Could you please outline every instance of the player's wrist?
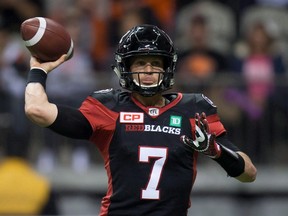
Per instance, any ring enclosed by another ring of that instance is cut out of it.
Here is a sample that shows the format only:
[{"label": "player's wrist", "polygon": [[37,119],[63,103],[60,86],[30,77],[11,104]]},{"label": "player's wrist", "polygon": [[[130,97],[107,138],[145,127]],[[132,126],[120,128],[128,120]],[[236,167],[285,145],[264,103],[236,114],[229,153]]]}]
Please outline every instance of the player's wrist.
[{"label": "player's wrist", "polygon": [[221,150],[221,154],[220,157],[213,159],[216,161],[224,168],[228,175],[232,177],[236,177],[240,175],[244,172],[245,166],[245,162],[243,158],[237,153],[226,147],[222,145],[218,144],[219,145]]},{"label": "player's wrist", "polygon": [[40,83],[44,88],[45,89],[46,87],[47,73],[44,69],[36,67],[32,67],[29,72],[28,74],[27,81],[27,86],[30,83]]},{"label": "player's wrist", "polygon": [[30,71],[34,69],[37,69],[42,71],[46,73],[47,74],[49,73],[44,69],[41,67],[32,67],[31,66]]}]

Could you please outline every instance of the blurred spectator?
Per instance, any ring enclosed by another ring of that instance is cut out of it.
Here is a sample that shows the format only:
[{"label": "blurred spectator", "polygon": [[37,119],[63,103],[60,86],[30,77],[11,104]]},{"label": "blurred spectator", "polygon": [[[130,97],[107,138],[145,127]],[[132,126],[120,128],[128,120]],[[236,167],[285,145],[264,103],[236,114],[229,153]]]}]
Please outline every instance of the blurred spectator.
[{"label": "blurred spectator", "polygon": [[253,6],[246,9],[243,14],[241,18],[241,24],[240,28],[241,36],[239,40],[243,39],[243,36],[247,34],[255,23],[265,23],[270,36],[273,40],[272,48],[282,55],[286,60],[285,64],[287,64],[288,55],[287,51],[288,47],[287,39],[288,33],[288,25],[285,23],[288,18],[287,8],[281,7],[277,7],[257,5],[258,6]]},{"label": "blurred spectator", "polygon": [[110,44],[114,49],[117,45],[121,37],[127,30],[136,25],[140,23],[143,24],[143,23],[156,25],[162,27],[160,22],[155,15],[153,10],[149,7],[143,1],[133,0],[112,0],[111,7],[112,11],[108,21],[109,28],[109,32]]},{"label": "blurred spectator", "polygon": [[86,53],[90,56],[93,64],[93,66],[96,70],[95,72],[101,71],[107,68],[107,62],[110,56],[109,43],[107,31],[108,31],[107,20],[108,15],[109,17],[109,1],[101,0],[67,0],[63,1],[53,0],[46,0],[47,10],[47,15],[53,19],[61,23],[64,22],[65,16],[65,12],[69,8],[73,7],[77,12],[77,25],[80,30],[81,34],[79,35],[78,46]]},{"label": "blurred spectator", "polygon": [[27,120],[21,107],[24,105],[24,96],[23,91],[26,85],[26,74],[24,74],[27,70],[27,62],[29,62],[29,58],[28,51],[21,42],[19,34],[20,25],[24,20],[34,16],[43,15],[44,5],[41,0],[25,0],[21,1],[15,0],[1,0],[0,3],[0,78],[1,110],[0,124],[1,132],[1,142],[4,143],[15,144],[23,142],[28,143],[30,139],[30,132],[31,123]]},{"label": "blurred spectator", "polygon": [[160,24],[164,30],[172,35],[174,34],[175,24],[176,3],[180,1],[172,0],[164,0],[166,1],[160,0],[143,0],[146,5],[151,8],[151,9],[157,18],[158,21],[159,19]]},{"label": "blurred spectator", "polygon": [[207,22],[207,18],[203,15],[199,14],[192,17],[190,23],[190,32],[186,32],[189,36],[190,40],[190,48],[179,53],[178,70],[178,77],[182,80],[181,84],[187,85],[191,92],[194,87],[194,91],[207,89],[207,87],[199,89],[195,89],[197,85],[201,87],[202,85],[207,84],[216,73],[227,72],[227,60],[225,55],[212,47],[209,43],[209,30]]},{"label": "blurred spectator", "polygon": [[[272,111],[268,109],[269,101],[275,92],[275,77],[286,72],[285,64],[283,62],[283,57],[275,45],[275,40],[273,32],[274,23],[258,21],[251,25],[247,31],[243,41],[236,51],[236,55],[232,59],[231,70],[241,75],[244,82],[244,88],[241,90],[233,88],[226,92],[226,98],[241,108],[243,112],[243,132],[248,144],[245,148],[248,153],[255,156],[255,160],[262,160],[262,162],[269,157],[264,151],[271,143],[271,138],[270,134],[272,122],[267,122],[272,119],[266,116]],[[265,125],[265,129],[263,131],[263,125]]]},{"label": "blurred spectator", "polygon": [[10,143],[2,145],[5,157],[1,159],[0,164],[0,215],[58,215],[58,208],[56,202],[56,196],[48,180],[34,169],[28,161],[28,144],[23,142],[15,144]]},{"label": "blurred spectator", "polygon": [[241,20],[242,18],[244,13],[247,9],[256,5],[257,6],[256,0],[216,0],[219,2],[225,5],[230,8],[233,12],[235,19],[235,31],[236,37],[234,38],[238,38],[240,35],[240,31],[239,31],[241,24]]},{"label": "blurred spectator", "polygon": [[42,15],[43,17],[44,15],[44,4],[42,0],[20,0],[22,1],[16,0],[1,0],[0,3],[0,22],[6,22],[7,24],[7,30],[13,31],[14,32],[18,32],[21,24],[24,20],[33,17]]},{"label": "blurred spectator", "polygon": [[85,32],[85,34],[80,34],[78,42],[80,46],[88,47],[89,54],[91,54],[94,65],[93,65],[96,70],[106,70],[107,66],[107,62],[109,61],[110,53],[108,39],[109,35],[108,34],[107,18],[108,14],[107,12],[108,8],[108,2],[104,0],[97,0],[99,1],[91,0],[76,0],[75,8],[76,8],[80,11],[79,22],[81,32]]},{"label": "blurred spectator", "polygon": [[260,118],[269,97],[273,92],[275,75],[285,73],[286,70],[283,58],[280,52],[274,49],[274,41],[272,29],[273,27],[273,23],[256,22],[247,32],[243,43],[238,45],[237,49],[238,53],[231,59],[231,70],[234,72],[241,73],[246,85],[246,89],[245,93],[247,97],[247,102],[244,104],[240,104],[250,117],[252,119],[256,119]]},{"label": "blurred spectator", "polygon": [[211,48],[212,47],[222,53],[228,54],[230,52],[232,43],[235,39],[236,26],[235,21],[235,17],[232,10],[227,6],[216,1],[206,0],[200,0],[189,4],[184,7],[178,12],[176,17],[175,32],[176,32],[175,39],[175,44],[177,48],[183,51],[191,47],[190,29],[191,23],[191,19],[195,16],[204,16],[206,20],[206,24],[209,31],[208,34],[208,40],[207,42]]},{"label": "blurred spectator", "polygon": [[27,63],[29,59],[28,51],[21,42],[19,36],[9,30],[11,29],[7,26],[7,22],[0,22],[0,91],[3,96],[1,99],[1,106],[2,114],[1,122],[4,124],[2,128],[6,128],[5,139],[3,142],[11,144],[20,143],[24,142],[28,143],[30,139],[30,128],[32,125],[26,117],[21,106],[24,106],[24,96],[23,92],[25,88],[26,84],[26,71],[29,69]]}]

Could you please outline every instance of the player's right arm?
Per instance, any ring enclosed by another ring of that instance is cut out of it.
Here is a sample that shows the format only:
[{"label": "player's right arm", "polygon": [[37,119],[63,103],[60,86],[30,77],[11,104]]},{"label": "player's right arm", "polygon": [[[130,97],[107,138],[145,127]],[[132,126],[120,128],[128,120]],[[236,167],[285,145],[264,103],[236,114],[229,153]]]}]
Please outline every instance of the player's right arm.
[{"label": "player's right arm", "polygon": [[64,55],[56,61],[52,62],[41,63],[33,57],[31,57],[30,66],[31,68],[28,75],[28,79],[26,88],[25,93],[25,112],[28,118],[33,122],[38,125],[42,127],[48,127],[53,131],[57,133],[71,138],[82,139],[89,139],[92,133],[92,128],[89,121],[87,119],[80,111],[80,110],[72,107],[68,107],[54,104],[49,102],[45,89],[47,74],[57,67],[65,61],[67,55]]},{"label": "player's right arm", "polygon": [[[34,76],[29,82],[29,77],[28,82],[25,91],[25,113],[30,120],[34,123],[42,127],[46,127],[52,124],[55,120],[57,116],[58,112],[57,106],[54,104],[49,102],[47,95],[45,91],[45,84],[46,78],[43,78],[50,72],[61,64],[66,61],[66,55],[62,55],[57,61],[41,63],[35,58],[31,56],[30,65],[30,69],[37,68],[34,72]],[[39,80],[39,82],[34,80]]]}]

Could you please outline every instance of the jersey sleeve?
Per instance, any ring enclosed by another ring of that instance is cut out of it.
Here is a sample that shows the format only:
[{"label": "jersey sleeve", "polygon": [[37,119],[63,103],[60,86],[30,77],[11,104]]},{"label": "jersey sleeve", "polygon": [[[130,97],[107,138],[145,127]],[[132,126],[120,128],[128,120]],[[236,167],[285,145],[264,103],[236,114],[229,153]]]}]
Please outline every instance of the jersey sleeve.
[{"label": "jersey sleeve", "polygon": [[116,124],[116,119],[117,121],[119,115],[118,113],[111,110],[98,100],[92,96],[88,96],[90,97],[87,97],[85,101],[84,101],[79,109],[82,114],[86,117],[90,124],[92,128],[93,132],[91,137],[90,138],[91,141],[97,145],[100,149],[100,150],[104,148],[111,140],[115,130]]},{"label": "jersey sleeve", "polygon": [[210,133],[215,133],[217,137],[218,136],[222,134],[226,133],[226,129],[225,129],[223,124],[222,124],[218,115],[216,114],[217,115],[208,116],[207,119],[209,125],[210,131]]},{"label": "jersey sleeve", "polygon": [[[210,133],[215,133],[217,137],[216,136],[216,141],[222,145],[234,151],[240,151],[240,149],[229,140],[227,136],[226,130],[223,124],[222,123],[220,118],[217,112],[217,107],[209,98],[202,94],[199,94],[196,98],[196,102],[198,111],[196,112],[201,113],[201,110],[205,112],[207,117],[207,120],[209,125]],[[194,122],[196,121],[193,118]]]},{"label": "jersey sleeve", "polygon": [[217,112],[217,108],[214,104],[209,98],[202,94],[198,94],[196,98],[196,113],[197,111],[200,115],[203,112],[205,112],[207,117],[208,125],[209,123],[210,133],[215,133],[217,137],[218,136],[227,132],[223,125]]}]

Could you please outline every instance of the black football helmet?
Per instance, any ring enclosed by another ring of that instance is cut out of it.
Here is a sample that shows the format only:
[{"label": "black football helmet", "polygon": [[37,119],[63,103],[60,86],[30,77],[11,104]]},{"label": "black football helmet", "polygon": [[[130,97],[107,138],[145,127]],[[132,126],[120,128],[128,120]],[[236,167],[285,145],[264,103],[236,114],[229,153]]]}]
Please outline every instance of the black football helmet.
[{"label": "black football helmet", "polygon": [[[121,39],[115,54],[116,65],[117,66],[113,68],[119,79],[120,86],[131,91],[136,92],[144,96],[151,96],[169,89],[174,85],[174,73],[177,60],[177,55],[172,42],[170,38],[164,31],[153,25],[140,25],[134,27],[127,32]],[[132,78],[132,74],[138,74],[141,72],[130,72],[130,58],[137,56],[159,56],[163,57],[164,63],[164,71],[160,73],[164,74],[159,78],[158,85],[148,86],[142,86]]]}]

